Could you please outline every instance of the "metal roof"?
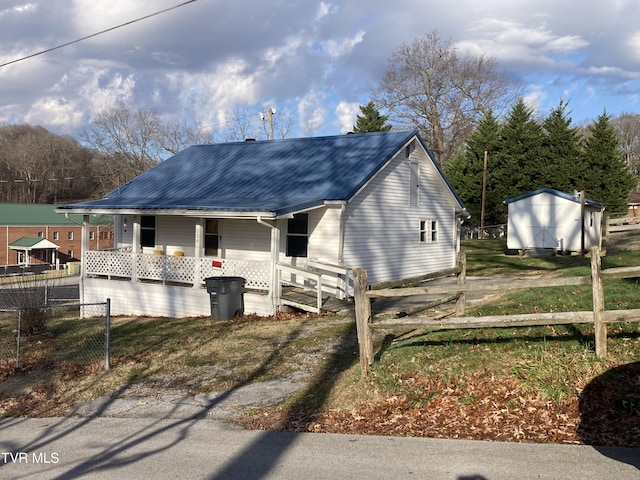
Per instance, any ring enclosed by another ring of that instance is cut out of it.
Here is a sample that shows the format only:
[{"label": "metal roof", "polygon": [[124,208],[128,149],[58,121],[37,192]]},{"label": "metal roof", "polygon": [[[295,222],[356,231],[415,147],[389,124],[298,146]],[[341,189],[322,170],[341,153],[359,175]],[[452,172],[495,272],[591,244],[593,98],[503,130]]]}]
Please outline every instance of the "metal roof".
[{"label": "metal roof", "polygon": [[[48,204],[28,204],[0,203],[0,225],[5,226],[77,226],[82,223],[82,216],[71,214],[69,220],[62,214],[56,212],[56,205]],[[112,223],[112,219],[99,218],[99,219],[91,217],[91,224],[99,224]]]},{"label": "metal roof", "polygon": [[40,249],[51,248],[59,248],[59,246],[52,242],[44,238],[40,237],[32,237],[24,236],[10,243],[8,246],[13,249],[22,250]]},{"label": "metal roof", "polygon": [[398,131],[263,141],[251,141],[192,146],[168,159],[111,192],[100,200],[62,206],[60,210],[90,211],[159,210],[191,210],[225,212],[265,213],[280,215],[314,207],[332,200],[348,200],[382,167],[416,135],[418,131]]},{"label": "metal roof", "polygon": [[[528,192],[508,199],[503,202],[504,204],[508,204],[530,197],[540,194],[545,193],[553,195],[570,201],[579,202],[579,199],[575,198],[574,194],[572,194],[549,188],[542,188],[534,191]],[[597,207],[601,207],[605,206],[601,203],[593,200],[585,199],[585,204],[591,206]]]}]

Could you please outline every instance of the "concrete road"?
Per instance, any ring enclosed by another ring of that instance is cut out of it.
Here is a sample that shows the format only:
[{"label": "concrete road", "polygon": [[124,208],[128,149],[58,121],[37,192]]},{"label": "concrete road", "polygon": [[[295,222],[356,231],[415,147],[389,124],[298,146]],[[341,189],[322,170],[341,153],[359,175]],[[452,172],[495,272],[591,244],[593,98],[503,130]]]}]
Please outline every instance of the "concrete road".
[{"label": "concrete road", "polygon": [[544,479],[640,479],[640,449],[600,449],[584,446],[549,445],[324,434],[301,434],[240,430],[207,418],[177,419],[98,418],[0,419],[0,479],[72,479],[79,478],[102,479],[302,479],[453,479],[457,480]]}]

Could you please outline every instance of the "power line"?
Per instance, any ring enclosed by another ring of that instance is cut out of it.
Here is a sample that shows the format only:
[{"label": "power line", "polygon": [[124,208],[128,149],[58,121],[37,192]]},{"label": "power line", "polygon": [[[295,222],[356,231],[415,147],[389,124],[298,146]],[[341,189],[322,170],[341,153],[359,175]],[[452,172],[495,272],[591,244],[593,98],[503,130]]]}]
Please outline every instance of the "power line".
[{"label": "power line", "polygon": [[158,15],[179,8],[188,4],[193,3],[198,0],[189,0],[182,3],[133,20],[127,22],[98,32],[93,34],[82,37],[75,40],[64,43],[57,46],[46,49],[2,64],[0,64],[0,68],[22,61],[59,49],[63,48],[106,33]]}]

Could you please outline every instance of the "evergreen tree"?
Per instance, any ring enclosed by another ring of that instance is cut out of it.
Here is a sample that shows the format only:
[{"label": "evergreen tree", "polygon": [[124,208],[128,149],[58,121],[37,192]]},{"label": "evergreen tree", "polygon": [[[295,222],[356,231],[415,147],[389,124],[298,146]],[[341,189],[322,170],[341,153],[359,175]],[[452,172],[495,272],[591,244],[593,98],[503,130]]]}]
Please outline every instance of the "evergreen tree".
[{"label": "evergreen tree", "polygon": [[544,167],[541,171],[541,186],[555,189],[565,192],[571,192],[576,189],[584,188],[584,168],[579,129],[571,127],[571,120],[567,112],[568,102],[561,101],[558,107],[552,110],[543,123],[544,134],[543,149]]},{"label": "evergreen tree", "polygon": [[[513,105],[501,130],[502,146],[495,160],[494,193],[501,202],[507,199],[545,186],[542,172],[546,169],[542,152],[543,134],[541,125],[533,119],[533,110],[521,99]],[[496,206],[497,210],[493,213],[498,223],[506,223],[507,207],[501,203]]]},{"label": "evergreen tree", "polygon": [[464,150],[452,158],[446,165],[446,173],[448,178],[465,205],[470,215],[469,224],[478,226],[481,222],[482,196],[484,168],[484,156],[486,151],[488,156],[487,169],[487,183],[485,205],[485,224],[489,225],[495,223],[497,219],[492,214],[503,199],[495,197],[495,164],[494,159],[501,146],[500,139],[500,124],[493,111],[489,110],[481,119],[476,129],[467,142]]},{"label": "evergreen tree", "polygon": [[608,114],[604,111],[588,129],[589,134],[585,144],[584,152],[585,172],[585,188],[587,197],[600,202],[604,203],[610,213],[621,213],[626,211],[629,193],[637,183],[624,160],[620,147],[620,143],[613,125]]},{"label": "evergreen tree", "polygon": [[386,123],[389,117],[381,114],[372,101],[370,101],[365,105],[360,106],[361,115],[359,114],[356,119],[356,123],[353,128],[354,133],[378,132],[389,131],[392,127]]}]

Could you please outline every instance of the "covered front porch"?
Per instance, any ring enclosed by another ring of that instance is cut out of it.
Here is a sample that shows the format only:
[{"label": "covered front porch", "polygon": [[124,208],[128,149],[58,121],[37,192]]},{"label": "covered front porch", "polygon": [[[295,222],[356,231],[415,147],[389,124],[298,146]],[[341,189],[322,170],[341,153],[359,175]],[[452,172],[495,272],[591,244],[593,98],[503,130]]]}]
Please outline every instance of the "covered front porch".
[{"label": "covered front porch", "polygon": [[[106,295],[112,299],[113,314],[155,315],[173,317],[210,315],[209,296],[205,288],[205,278],[218,276],[241,277],[245,279],[244,303],[246,312],[270,316],[287,305],[319,313],[327,296],[346,298],[349,290],[349,270],[344,267],[316,261],[305,257],[288,257],[280,244],[281,228],[286,229],[287,221],[255,219],[207,219],[159,217],[151,221],[143,216],[127,215],[116,219],[116,248],[112,250],[83,250],[82,271],[82,294],[84,302],[103,301]],[[289,299],[284,293],[293,286],[312,293],[316,300],[312,305],[299,303],[296,299]],[[145,231],[144,225],[153,225],[153,232]]]}]

